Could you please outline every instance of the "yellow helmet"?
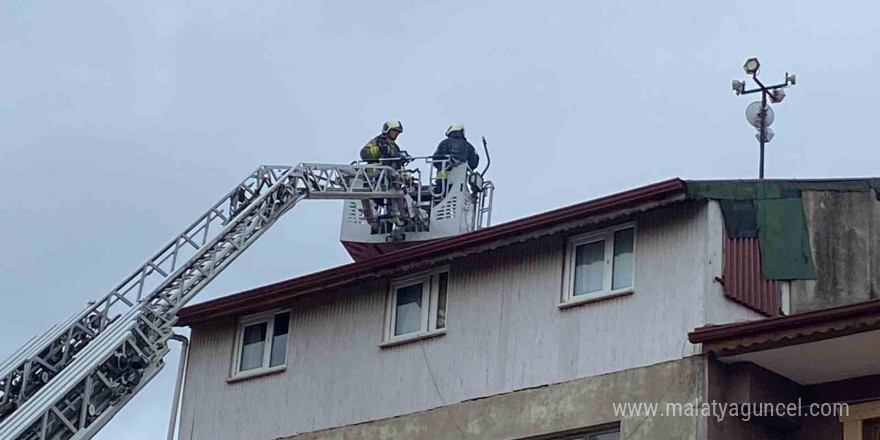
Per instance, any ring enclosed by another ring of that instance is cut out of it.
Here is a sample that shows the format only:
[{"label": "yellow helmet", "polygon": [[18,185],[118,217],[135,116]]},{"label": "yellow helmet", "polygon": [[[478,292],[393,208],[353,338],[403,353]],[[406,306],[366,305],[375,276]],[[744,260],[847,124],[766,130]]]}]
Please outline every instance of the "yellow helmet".
[{"label": "yellow helmet", "polygon": [[402,123],[398,120],[388,120],[383,124],[382,129],[382,134],[387,134],[391,130],[396,130],[402,133],[403,129]]}]

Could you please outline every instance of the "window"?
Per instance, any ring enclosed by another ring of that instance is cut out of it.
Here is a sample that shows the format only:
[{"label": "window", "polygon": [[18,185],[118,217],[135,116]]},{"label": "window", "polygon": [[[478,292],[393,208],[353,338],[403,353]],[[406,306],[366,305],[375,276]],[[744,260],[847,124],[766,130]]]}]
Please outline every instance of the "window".
[{"label": "window", "polygon": [[632,292],[634,281],[635,224],[626,224],[600,231],[570,238],[568,246],[565,273],[566,286],[563,297],[563,303],[573,303]]},{"label": "window", "polygon": [[239,324],[236,342],[236,348],[233,367],[233,377],[249,376],[274,371],[282,370],[286,364],[286,353],[289,329],[290,313],[286,311],[243,318]]},{"label": "window", "polygon": [[388,299],[385,341],[383,345],[441,334],[445,333],[449,275],[448,269],[445,268],[393,281],[391,284]]},{"label": "window", "polygon": [[841,407],[848,404],[822,404],[820,409],[822,414],[833,413],[838,416],[838,420],[842,423],[843,440],[875,440],[880,438],[880,401],[876,400],[847,405],[845,410]]},{"label": "window", "polygon": [[618,429],[596,431],[592,432],[556,437],[552,437],[546,440],[621,440],[619,427]]},{"label": "window", "polygon": [[586,434],[564,439],[567,440],[620,440],[620,430],[615,430],[613,431],[609,431],[598,433]]}]

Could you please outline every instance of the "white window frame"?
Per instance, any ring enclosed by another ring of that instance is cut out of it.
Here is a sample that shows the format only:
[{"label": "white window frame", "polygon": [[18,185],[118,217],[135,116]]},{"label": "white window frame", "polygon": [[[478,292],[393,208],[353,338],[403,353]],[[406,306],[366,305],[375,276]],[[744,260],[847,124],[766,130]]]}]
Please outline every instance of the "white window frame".
[{"label": "white window frame", "polygon": [[[234,381],[261,375],[278,372],[286,370],[288,359],[289,345],[291,329],[289,320],[288,325],[288,344],[285,348],[284,362],[280,365],[269,367],[271,356],[272,340],[274,333],[275,319],[278,314],[286,313],[290,313],[290,309],[278,309],[270,312],[263,312],[256,314],[245,316],[239,319],[236,332],[236,337],[234,346],[233,359],[229,381]],[[264,322],[267,324],[266,336],[264,340],[263,361],[261,367],[242,371],[240,369],[240,365],[243,346],[244,330],[246,327]],[[292,320],[292,313],[287,319]]]},{"label": "white window frame", "polygon": [[[567,244],[563,275],[563,290],[559,307],[564,308],[576,305],[634,293],[635,289],[638,233],[636,222],[628,222],[604,229],[570,237]],[[576,254],[578,246],[594,243],[601,241],[605,242],[603,287],[601,291],[578,295],[574,295]],[[614,238],[615,232],[633,228],[633,269],[631,286],[618,289],[612,289],[613,277]]]},{"label": "white window frame", "polygon": [[[385,322],[382,341],[380,347],[388,347],[412,341],[438,336],[445,334],[448,325],[449,307],[449,299],[452,282],[452,277],[448,265],[447,266],[396,279],[390,282],[386,305]],[[423,284],[421,307],[422,316],[419,330],[401,335],[394,335],[396,321],[397,301],[397,294],[399,289],[422,283]],[[446,320],[443,328],[437,328],[437,314],[439,307],[439,280],[442,273],[447,273],[446,309]]]}]

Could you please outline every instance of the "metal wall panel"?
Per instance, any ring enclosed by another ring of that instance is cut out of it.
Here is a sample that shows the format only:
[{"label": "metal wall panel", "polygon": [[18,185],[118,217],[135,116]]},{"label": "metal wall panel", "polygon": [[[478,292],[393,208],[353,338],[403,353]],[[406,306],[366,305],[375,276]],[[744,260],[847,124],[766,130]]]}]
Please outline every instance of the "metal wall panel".
[{"label": "metal wall panel", "polygon": [[724,274],[724,250],[727,237],[724,224],[724,218],[719,202],[711,200],[707,202],[706,223],[706,233],[704,257],[704,292],[701,298],[705,305],[705,324],[722,324],[741,321],[763,319],[765,315],[749,308],[733,300],[725,294],[722,282]]},{"label": "metal wall panel", "polygon": [[[706,323],[705,287],[713,284],[707,265],[721,266],[707,256],[706,204],[680,204],[640,216],[637,220],[634,294],[559,310],[566,235],[555,235],[516,244],[453,261],[451,268],[446,335],[385,349],[379,347],[384,322],[386,281],[371,281],[324,293],[318,299],[300,300],[293,306],[286,372],[227,384],[235,330],[235,321],[213,322],[195,327],[181,419],[181,440],[262,440],[396,416],[496,394],[654,364],[695,354],[698,350],[686,340],[687,332]],[[727,301],[719,291],[713,301]],[[712,255],[720,255],[720,240]]]}]

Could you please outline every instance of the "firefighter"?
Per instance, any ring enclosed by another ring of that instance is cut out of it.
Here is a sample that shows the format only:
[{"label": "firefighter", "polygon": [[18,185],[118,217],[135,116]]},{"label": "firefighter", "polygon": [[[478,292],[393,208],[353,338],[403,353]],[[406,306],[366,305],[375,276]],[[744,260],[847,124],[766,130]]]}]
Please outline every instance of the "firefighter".
[{"label": "firefighter", "polygon": [[[443,195],[449,171],[454,167],[460,164],[466,163],[470,169],[475,170],[479,163],[479,157],[473,145],[468,142],[465,136],[465,129],[463,123],[453,123],[448,128],[446,132],[447,138],[440,142],[433,156],[434,166],[438,169],[436,179],[435,193]],[[449,160],[444,168],[444,161]]]},{"label": "firefighter", "polygon": [[397,120],[387,120],[382,127],[382,133],[371,140],[361,149],[360,154],[361,159],[369,163],[387,165],[399,170],[402,165],[401,159],[405,157],[396,143],[396,139],[403,131],[402,123]]}]

